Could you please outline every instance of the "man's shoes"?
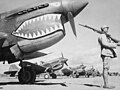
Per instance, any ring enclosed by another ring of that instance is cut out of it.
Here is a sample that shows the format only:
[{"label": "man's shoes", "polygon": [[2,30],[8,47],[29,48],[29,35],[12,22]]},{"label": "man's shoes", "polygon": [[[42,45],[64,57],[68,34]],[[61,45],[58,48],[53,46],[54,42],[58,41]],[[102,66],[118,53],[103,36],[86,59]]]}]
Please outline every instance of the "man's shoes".
[{"label": "man's shoes", "polygon": [[114,86],[103,86],[103,88],[110,89],[114,89],[116,87]]}]

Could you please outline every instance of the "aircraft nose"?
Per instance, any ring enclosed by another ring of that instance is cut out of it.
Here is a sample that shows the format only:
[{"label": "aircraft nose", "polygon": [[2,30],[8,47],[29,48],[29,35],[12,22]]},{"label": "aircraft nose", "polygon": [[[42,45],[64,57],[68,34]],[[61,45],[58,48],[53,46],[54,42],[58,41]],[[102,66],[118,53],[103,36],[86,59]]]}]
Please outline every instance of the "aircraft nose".
[{"label": "aircraft nose", "polygon": [[78,14],[87,6],[88,2],[85,0],[62,0],[62,5],[64,13],[66,16],[68,20],[69,21],[72,28],[73,34],[77,37],[75,25],[74,17]]},{"label": "aircraft nose", "polygon": [[62,3],[63,7],[66,11],[67,12],[72,12],[72,13],[74,17],[85,8],[88,3],[88,1],[84,0],[62,0]]},{"label": "aircraft nose", "polygon": [[67,62],[68,60],[69,59],[65,59],[64,58],[63,63],[65,63],[67,67],[68,66]]},{"label": "aircraft nose", "polygon": [[81,11],[88,5],[88,1],[84,0],[73,0],[74,2],[72,4],[73,9],[72,13],[73,11],[73,16],[77,15],[80,11]]},{"label": "aircraft nose", "polygon": [[63,63],[67,62],[69,60],[64,58],[65,59],[61,60]]}]

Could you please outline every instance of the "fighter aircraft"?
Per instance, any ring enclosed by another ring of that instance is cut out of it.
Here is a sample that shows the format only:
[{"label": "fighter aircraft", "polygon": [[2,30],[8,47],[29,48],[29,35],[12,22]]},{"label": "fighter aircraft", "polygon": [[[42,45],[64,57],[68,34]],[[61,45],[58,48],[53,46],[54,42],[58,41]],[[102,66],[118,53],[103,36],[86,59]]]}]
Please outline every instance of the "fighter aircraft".
[{"label": "fighter aircraft", "polygon": [[[41,60],[39,65],[36,61],[36,63],[26,62],[28,61],[23,61],[23,63],[24,67],[28,67],[35,71],[37,73],[35,74],[40,74],[44,73],[44,78],[46,79],[50,78],[50,76],[54,79],[58,78],[57,77],[57,76],[54,72],[63,68],[65,63],[68,67],[67,61],[69,60],[66,58],[65,59],[62,53],[62,57],[58,58],[56,58],[52,60],[46,62],[42,61]],[[16,73],[21,69],[19,68],[14,64],[13,64],[11,65],[10,66],[9,70],[4,72],[4,74],[9,74],[11,78],[12,77],[15,77]],[[22,71],[18,72],[21,73],[21,72]]]},{"label": "fighter aircraft", "polygon": [[4,72],[4,74],[10,75],[10,77],[15,77],[17,73],[17,72],[21,69],[14,64],[11,64],[13,65],[10,65],[9,70]]},{"label": "fighter aircraft", "polygon": [[[0,61],[3,61],[7,60],[9,64],[10,63],[13,63],[19,61],[20,61],[21,68],[18,79],[19,79],[19,82],[24,83],[33,83],[35,80],[35,76],[36,76],[34,71],[28,68],[24,68],[23,63],[23,61],[25,58],[27,54],[28,56],[34,52],[47,48],[53,45],[59,41],[66,35],[65,30],[64,24],[69,21],[73,31],[73,32],[76,37],[76,32],[74,20],[74,17],[80,13],[86,6],[89,3],[85,0],[37,0],[31,4],[21,7],[16,8],[16,9],[1,13],[0,16]],[[25,78],[28,77],[30,78]]]},{"label": "fighter aircraft", "polygon": [[67,76],[71,76],[70,75],[74,78],[77,78],[81,75],[85,75],[85,70],[86,66],[82,64],[77,66],[71,67],[70,66],[68,70],[67,68],[62,69],[63,74]]},{"label": "fighter aircraft", "polygon": [[44,77],[44,78],[48,79],[46,78],[50,78],[48,77],[50,76],[55,79],[56,77],[57,79],[57,76],[54,72],[63,68],[65,63],[68,67],[67,61],[69,60],[66,58],[65,59],[62,53],[62,57],[58,58],[56,58],[47,62],[42,62],[41,66],[45,67],[46,69],[44,72],[46,72],[47,68],[48,69],[51,69],[51,72],[49,74],[45,74]]}]

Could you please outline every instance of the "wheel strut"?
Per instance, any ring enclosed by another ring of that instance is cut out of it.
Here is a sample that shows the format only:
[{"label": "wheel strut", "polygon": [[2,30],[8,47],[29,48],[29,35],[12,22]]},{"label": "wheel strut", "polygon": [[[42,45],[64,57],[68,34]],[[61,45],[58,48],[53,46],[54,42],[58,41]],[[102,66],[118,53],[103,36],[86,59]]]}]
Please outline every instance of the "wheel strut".
[{"label": "wheel strut", "polygon": [[36,73],[31,66],[28,67],[24,65],[23,64],[22,60],[20,60],[20,64],[21,68],[19,72],[18,73],[18,79],[20,83],[25,84],[29,84],[27,83],[31,84],[29,83],[34,83],[36,78]]}]

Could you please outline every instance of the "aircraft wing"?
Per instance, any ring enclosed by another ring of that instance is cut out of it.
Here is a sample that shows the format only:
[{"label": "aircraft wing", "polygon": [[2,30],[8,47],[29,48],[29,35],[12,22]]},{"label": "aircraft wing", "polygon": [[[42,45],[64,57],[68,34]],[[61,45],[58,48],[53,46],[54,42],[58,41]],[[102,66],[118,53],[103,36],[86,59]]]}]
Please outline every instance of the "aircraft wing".
[{"label": "aircraft wing", "polygon": [[30,62],[24,61],[23,64],[24,67],[30,67],[35,68],[33,69],[37,72],[35,73],[38,74],[44,73],[47,68],[41,65],[38,65]]},{"label": "aircraft wing", "polygon": [[37,52],[39,51],[31,53],[30,54],[26,54],[24,57],[25,60],[27,60],[35,58],[44,56],[49,54],[49,53]]},{"label": "aircraft wing", "polygon": [[15,76],[18,71],[7,71],[3,73],[9,75],[11,76],[9,77],[15,77]]},{"label": "aircraft wing", "polygon": [[4,74],[16,74],[18,72],[16,71],[5,71]]}]

